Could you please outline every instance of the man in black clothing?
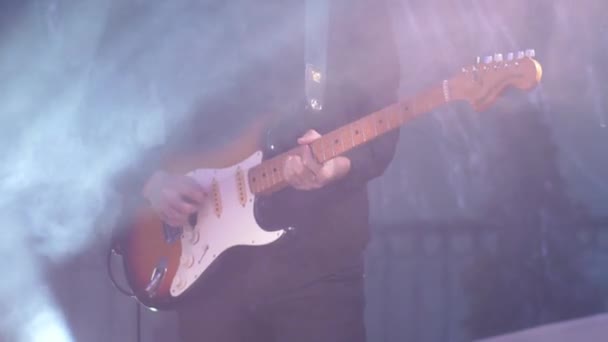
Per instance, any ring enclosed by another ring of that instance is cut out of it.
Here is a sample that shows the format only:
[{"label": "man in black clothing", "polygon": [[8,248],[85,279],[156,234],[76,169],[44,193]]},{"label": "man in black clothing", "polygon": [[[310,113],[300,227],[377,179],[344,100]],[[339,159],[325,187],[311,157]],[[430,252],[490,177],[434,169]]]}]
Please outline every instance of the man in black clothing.
[{"label": "man in black clothing", "polygon": [[[397,130],[321,165],[315,162],[306,148],[289,159],[282,171],[291,186],[258,203],[258,219],[270,226],[290,226],[296,229],[285,238],[265,247],[238,249],[227,254],[209,281],[203,283],[194,295],[178,307],[178,313],[182,342],[299,341],[356,342],[365,340],[363,254],[369,235],[367,182],[382,174],[393,157],[398,136]],[[261,113],[281,113],[281,118],[269,128],[269,141],[278,153],[299,145],[305,146],[322,134],[394,102],[399,79],[399,66],[388,6],[383,0],[330,0],[326,95],[323,112],[297,111],[304,94],[304,27],[305,1],[264,2],[230,1],[184,1],[185,14],[173,21],[199,33],[186,52],[188,62],[174,61],[143,72],[150,80],[163,74],[163,66],[195,86],[212,86],[212,95],[206,93],[195,115],[171,135],[163,148],[168,154],[220,146],[232,137],[235,121],[254,122]],[[143,197],[170,223],[181,223],[196,209],[196,202],[205,201],[195,182],[184,176],[165,172],[160,167],[153,152],[150,157],[142,158],[127,174],[121,190],[131,196]],[[160,91],[173,85],[163,80]],[[141,3],[130,10],[136,14]],[[204,41],[206,48],[198,46]]]}]

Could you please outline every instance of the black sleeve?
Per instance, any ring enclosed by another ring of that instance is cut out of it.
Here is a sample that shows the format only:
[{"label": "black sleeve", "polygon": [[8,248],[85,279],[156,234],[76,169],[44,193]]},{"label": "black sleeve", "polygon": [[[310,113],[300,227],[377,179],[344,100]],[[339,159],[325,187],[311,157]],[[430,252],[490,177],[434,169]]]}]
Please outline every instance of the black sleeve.
[{"label": "black sleeve", "polygon": [[344,155],[349,158],[351,163],[351,168],[349,173],[342,179],[338,181],[338,186],[345,189],[354,188],[367,184],[370,181],[382,175],[394,157],[399,136],[399,129],[387,133],[373,142],[354,149]]},{"label": "black sleeve", "polygon": [[[344,178],[337,181],[336,187],[345,190],[364,186],[370,181],[382,175],[394,157],[400,133],[399,129],[395,129],[382,135],[370,142],[359,146],[343,154],[351,161],[351,167],[349,172]],[[380,110],[396,101],[396,96],[390,96],[388,91],[380,100],[353,89],[352,94],[355,98],[345,110],[350,115],[346,114],[342,120],[341,125],[347,124],[373,112]],[[334,114],[339,117],[339,112]]]}]

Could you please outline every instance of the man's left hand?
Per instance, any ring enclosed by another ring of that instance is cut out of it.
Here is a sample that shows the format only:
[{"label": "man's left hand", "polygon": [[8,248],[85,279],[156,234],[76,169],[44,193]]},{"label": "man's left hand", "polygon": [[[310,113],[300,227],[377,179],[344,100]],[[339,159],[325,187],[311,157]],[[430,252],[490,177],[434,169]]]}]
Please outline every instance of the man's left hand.
[{"label": "man's left hand", "polygon": [[322,137],[316,130],[310,130],[298,139],[299,148],[297,148],[295,153],[287,157],[284,167],[283,172],[286,181],[293,187],[300,190],[308,190],[319,189],[332,182],[343,177],[349,172],[351,166],[349,158],[339,156],[329,160],[322,164],[317,161],[313,155],[309,144]]}]

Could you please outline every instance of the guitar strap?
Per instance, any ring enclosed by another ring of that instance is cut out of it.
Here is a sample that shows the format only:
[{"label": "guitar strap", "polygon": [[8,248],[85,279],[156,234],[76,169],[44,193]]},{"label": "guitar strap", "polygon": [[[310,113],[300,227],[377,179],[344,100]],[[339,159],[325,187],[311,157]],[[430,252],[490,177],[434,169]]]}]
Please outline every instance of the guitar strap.
[{"label": "guitar strap", "polygon": [[307,107],[317,112],[323,109],[324,94],[327,77],[326,70],[328,32],[329,28],[329,0],[306,0],[306,11],[305,15],[306,35],[305,58],[305,87]]}]

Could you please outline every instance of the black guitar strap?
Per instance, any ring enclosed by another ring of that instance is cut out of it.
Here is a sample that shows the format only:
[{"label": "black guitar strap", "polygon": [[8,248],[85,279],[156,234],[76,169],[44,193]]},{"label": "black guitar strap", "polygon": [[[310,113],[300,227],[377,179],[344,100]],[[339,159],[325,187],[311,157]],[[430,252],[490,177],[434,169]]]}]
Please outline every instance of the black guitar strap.
[{"label": "black guitar strap", "polygon": [[321,111],[323,108],[324,95],[327,76],[326,70],[328,31],[329,27],[329,0],[306,0],[306,35],[305,58],[305,87],[307,107],[314,111]]}]

